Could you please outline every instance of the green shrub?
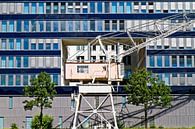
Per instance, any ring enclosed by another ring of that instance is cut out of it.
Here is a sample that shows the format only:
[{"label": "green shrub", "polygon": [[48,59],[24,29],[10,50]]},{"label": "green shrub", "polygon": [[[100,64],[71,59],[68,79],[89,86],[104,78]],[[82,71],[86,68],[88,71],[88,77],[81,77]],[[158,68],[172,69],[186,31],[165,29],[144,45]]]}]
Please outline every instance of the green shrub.
[{"label": "green shrub", "polygon": [[163,126],[159,126],[159,129],[164,129],[164,127]]},{"label": "green shrub", "polygon": [[155,124],[154,124],[150,125],[150,127],[151,129],[155,129],[156,128]]},{"label": "green shrub", "polygon": [[12,122],[11,129],[19,129],[17,126],[17,124],[13,123]]},{"label": "green shrub", "polygon": [[[43,128],[41,129],[52,129],[52,127],[53,117],[46,115],[44,116],[43,117],[43,122],[42,120]],[[40,120],[38,115],[33,118],[31,128],[34,129],[39,129],[40,127]]]},{"label": "green shrub", "polygon": [[117,124],[119,129],[124,129],[125,125],[124,121],[122,121],[118,119],[117,120]]}]

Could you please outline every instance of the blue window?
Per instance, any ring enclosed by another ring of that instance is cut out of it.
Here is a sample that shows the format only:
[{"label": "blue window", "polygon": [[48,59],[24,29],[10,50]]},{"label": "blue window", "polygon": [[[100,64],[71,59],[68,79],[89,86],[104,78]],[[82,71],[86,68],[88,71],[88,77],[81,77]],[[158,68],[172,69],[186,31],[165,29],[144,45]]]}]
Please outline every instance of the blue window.
[{"label": "blue window", "polygon": [[51,12],[51,4],[52,3],[48,2],[46,4],[46,14],[50,14]]},{"label": "blue window", "polygon": [[131,13],[132,11],[132,3],[131,2],[127,2],[126,5],[126,13]]},{"label": "blue window", "polygon": [[75,109],[76,105],[75,99],[71,99],[71,109]]},{"label": "blue window", "polygon": [[9,60],[8,65],[10,67],[14,67],[14,57],[13,56],[9,56]]},{"label": "blue window", "polygon": [[173,67],[177,67],[177,57],[176,56],[172,56],[172,65]]},{"label": "blue window", "polygon": [[110,12],[114,13],[117,13],[117,2],[112,2],[112,11]]},{"label": "blue window", "polygon": [[16,67],[21,67],[21,58],[22,57],[18,56],[16,58]]},{"label": "blue window", "polygon": [[17,32],[21,32],[21,26],[22,28],[21,21],[19,19],[17,22],[17,29],[16,27]]},{"label": "blue window", "polygon": [[25,121],[26,125],[26,129],[31,129],[32,117],[28,117],[30,116],[26,117],[26,123]]},{"label": "blue window", "polygon": [[75,21],[75,31],[78,31],[76,32],[80,31],[80,21]]},{"label": "blue window", "polygon": [[97,11],[98,13],[102,13],[102,2],[98,2],[97,5]]},{"label": "blue window", "polygon": [[36,75],[35,74],[31,74],[30,76],[30,80],[37,78],[36,77]]},{"label": "blue window", "polygon": [[24,21],[24,30],[25,32],[29,32],[29,21]]},{"label": "blue window", "polygon": [[43,43],[39,43],[38,45],[38,49],[41,50],[45,49],[44,48],[44,44]]},{"label": "blue window", "polygon": [[146,5],[146,2],[141,2],[141,5]]},{"label": "blue window", "polygon": [[23,59],[23,67],[28,67],[29,63],[29,58],[26,56],[24,56]]},{"label": "blue window", "polygon": [[44,12],[44,3],[39,3],[39,14],[43,14]]},{"label": "blue window", "polygon": [[164,80],[166,85],[169,85],[170,83],[170,74],[166,73],[165,74]]},{"label": "blue window", "polygon": [[161,10],[156,10],[156,13],[161,13]]},{"label": "blue window", "polygon": [[1,48],[2,50],[6,50],[7,49],[6,40],[7,39],[2,39],[1,42],[2,40],[1,44]]},{"label": "blue window", "polygon": [[9,21],[9,32],[14,32],[14,21]]},{"label": "blue window", "polygon": [[95,2],[90,2],[90,13],[95,13]]},{"label": "blue window", "polygon": [[21,85],[21,76],[20,75],[16,75],[16,85]]},{"label": "blue window", "polygon": [[58,21],[54,21],[53,24],[53,30],[54,32],[58,32]]},{"label": "blue window", "polygon": [[63,2],[61,4],[61,13],[63,13],[63,15],[66,11],[66,4],[67,3]]},{"label": "blue window", "polygon": [[68,11],[67,9],[68,13],[73,13],[73,8],[72,7],[68,7]]},{"label": "blue window", "polygon": [[83,31],[88,31],[88,21],[85,21],[84,19],[83,24]]},{"label": "blue window", "polygon": [[24,3],[24,14],[28,14],[29,12],[29,3]]},{"label": "blue window", "polygon": [[6,56],[1,56],[1,67],[4,67],[5,69],[6,65]]},{"label": "blue window", "polygon": [[46,43],[46,50],[51,50],[51,43]]},{"label": "blue window", "polygon": [[117,20],[113,20],[112,23],[112,31],[117,31]]},{"label": "blue window", "polygon": [[88,8],[83,8],[83,13],[88,13]]},{"label": "blue window", "polygon": [[8,75],[8,85],[11,86],[13,85],[13,75]]},{"label": "blue window", "polygon": [[66,31],[66,21],[62,21],[60,22],[61,24],[61,31],[64,31],[62,32]]},{"label": "blue window", "polygon": [[6,75],[2,74],[4,75],[1,75],[1,85],[6,85]]},{"label": "blue window", "polygon": [[73,21],[68,21],[68,31],[71,31],[69,32],[73,31]]},{"label": "blue window", "polygon": [[119,11],[120,13],[124,13],[124,2],[119,2]]},{"label": "blue window", "polygon": [[28,85],[28,75],[23,75],[23,83],[24,87],[26,85]]},{"label": "blue window", "polygon": [[141,13],[146,13],[147,11],[145,9],[141,9]]},{"label": "blue window", "polygon": [[0,129],[3,129],[4,127],[4,118],[2,117],[0,117]]},{"label": "blue window", "polygon": [[187,67],[192,67],[192,56],[188,55],[187,58]]},{"label": "blue window", "polygon": [[192,77],[192,73],[187,73],[187,77]]},{"label": "blue window", "polygon": [[58,43],[53,43],[53,48],[54,50],[58,50],[59,48]]},{"label": "blue window", "polygon": [[90,22],[90,31],[95,31],[95,22],[96,21],[92,20]]},{"label": "blue window", "polygon": [[24,50],[30,49],[29,48],[29,40],[28,39],[24,39],[24,46],[23,44]]},{"label": "blue window", "polygon": [[165,56],[165,67],[169,67],[170,65],[170,61],[169,56]]},{"label": "blue window", "polygon": [[16,50],[20,50],[21,48],[21,39],[17,39],[16,42]]},{"label": "blue window", "polygon": [[9,97],[9,109],[13,109],[13,97]]},{"label": "blue window", "polygon": [[160,73],[158,73],[157,76],[159,80],[162,80],[162,74]]},{"label": "blue window", "polygon": [[68,8],[67,12],[69,13],[73,13],[73,2],[68,2]]},{"label": "blue window", "polygon": [[4,127],[4,118],[2,117],[0,117],[0,129],[3,129]]},{"label": "blue window", "polygon": [[80,8],[75,8],[75,13],[80,13],[80,11],[81,13]]},{"label": "blue window", "polygon": [[54,5],[53,9],[54,7],[54,12],[53,10],[54,14],[56,14],[58,13],[58,7],[59,9],[58,4],[58,3],[55,2]]},{"label": "blue window", "polygon": [[102,31],[102,27],[103,27],[102,21],[97,21],[97,29],[100,33]]},{"label": "blue window", "polygon": [[32,14],[36,14],[36,3],[32,3]]},{"label": "blue window", "polygon": [[126,105],[127,100],[126,96],[122,96],[122,107],[123,109]]},{"label": "blue window", "polygon": [[162,67],[162,56],[157,56],[157,65],[158,67]]},{"label": "blue window", "polygon": [[154,67],[155,63],[154,56],[149,56],[149,65],[150,67]]},{"label": "blue window", "polygon": [[2,21],[2,32],[7,32],[7,21]]},{"label": "blue window", "polygon": [[110,13],[110,3],[109,2],[105,2],[104,6],[105,5],[104,7],[105,9],[105,13]]},{"label": "blue window", "polygon": [[180,67],[184,67],[184,56],[180,56],[179,59],[179,61]]},{"label": "blue window", "polygon": [[32,32],[36,32],[36,21],[31,21],[31,24]]},{"label": "blue window", "polygon": [[59,128],[63,128],[63,121],[62,116],[59,116],[59,125],[58,123],[59,127]]},{"label": "blue window", "polygon": [[9,49],[12,50],[14,49],[14,39],[9,39]]},{"label": "blue window", "polygon": [[59,75],[55,74],[53,76],[53,81],[57,86],[58,84],[58,76]]},{"label": "blue window", "polygon": [[87,2],[83,2],[83,13],[88,13],[88,3]]},{"label": "blue window", "polygon": [[43,21],[39,21],[39,28],[40,32],[43,32],[44,30],[44,25]]},{"label": "blue window", "polygon": [[51,31],[51,22],[50,21],[46,21],[46,31],[49,32]]},{"label": "blue window", "polygon": [[31,50],[36,50],[36,43],[31,43]]}]

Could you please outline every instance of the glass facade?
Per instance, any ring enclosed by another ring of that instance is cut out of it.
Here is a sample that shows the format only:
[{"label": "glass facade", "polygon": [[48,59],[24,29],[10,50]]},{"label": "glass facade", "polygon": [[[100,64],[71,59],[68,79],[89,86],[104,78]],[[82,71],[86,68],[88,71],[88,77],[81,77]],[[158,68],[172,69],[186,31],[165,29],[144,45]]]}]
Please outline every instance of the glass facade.
[{"label": "glass facade", "polygon": [[[51,53],[61,51],[61,36],[74,37],[73,33],[77,33],[83,35],[90,35],[90,33],[97,33],[115,32],[119,31],[124,32],[129,27],[136,25],[137,23],[142,24],[155,19],[152,16],[146,19],[138,18],[133,20],[129,17],[117,18],[125,14],[151,14],[159,13],[159,15],[163,13],[170,13],[195,12],[195,2],[176,2],[178,1],[164,3],[166,2],[144,1],[85,1],[81,2],[69,1],[44,1],[40,2],[32,1],[19,2],[10,2],[1,5],[7,11],[0,10],[0,14],[7,15],[18,15],[18,18],[14,17],[10,18],[2,18],[0,21],[0,31],[7,34],[11,35],[13,36],[3,36],[0,40],[0,51],[8,51],[19,52],[13,55],[7,54],[0,56],[0,68],[9,68],[11,71],[17,68],[26,69],[56,68],[60,69],[60,54],[56,55],[52,55]],[[163,54],[147,55],[146,66],[151,69],[160,68],[164,69],[179,68],[191,68],[195,67],[195,57],[193,53],[185,54],[176,54],[172,53],[172,50],[178,51],[187,50],[194,50],[194,43],[193,38],[180,38],[173,40],[174,36],[167,41],[163,41],[161,45],[157,44],[146,48],[148,51],[152,50],[164,50],[162,51],[170,50],[168,55],[165,51]],[[1,80],[2,84],[9,85],[20,85],[26,84],[25,80],[27,77],[23,72],[18,72],[22,75],[18,75],[16,80],[16,75],[11,76],[11,75],[7,73],[3,74],[3,79],[5,77],[7,81],[5,83]],[[59,84],[60,77],[56,77],[62,73],[51,73],[51,77]],[[67,14],[75,14],[80,17],[74,18],[63,18]],[[194,24],[188,31],[194,31],[195,25]],[[56,34],[55,39],[48,37],[52,34]],[[60,19],[57,19],[50,17],[50,14],[54,15]],[[31,72],[26,74],[29,76],[33,74],[37,75],[39,73],[33,73]],[[29,14],[29,18],[24,15],[20,17],[21,14]],[[111,46],[109,50],[113,51],[116,49]],[[109,16],[117,13],[116,17],[111,17]],[[49,36],[41,36],[41,34],[45,34],[46,32]],[[57,64],[53,64],[56,57],[57,59]],[[162,78],[165,78],[165,73],[162,73]],[[37,18],[30,18],[31,14],[33,14],[33,16]],[[171,74],[169,74],[169,79],[171,83]],[[14,7],[12,12],[10,8],[13,5]],[[172,20],[171,23],[174,23],[178,21]],[[51,68],[48,64],[54,65]],[[98,60],[96,56],[92,58]],[[178,72],[178,77],[180,77],[180,72]],[[104,17],[105,14],[110,17]],[[43,52],[45,51],[49,52],[46,54]],[[46,15],[38,15],[40,14],[48,14]],[[40,16],[45,16],[44,19]],[[25,54],[27,51],[30,53]],[[180,6],[183,7],[181,10]],[[83,16],[79,14],[84,14]]]}]

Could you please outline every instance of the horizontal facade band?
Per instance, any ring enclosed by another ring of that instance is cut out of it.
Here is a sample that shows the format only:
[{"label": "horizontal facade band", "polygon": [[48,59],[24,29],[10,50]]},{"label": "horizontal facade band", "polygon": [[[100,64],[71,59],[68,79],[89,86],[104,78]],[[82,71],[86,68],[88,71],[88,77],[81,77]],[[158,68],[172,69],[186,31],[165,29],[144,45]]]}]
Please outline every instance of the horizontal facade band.
[{"label": "horizontal facade band", "polygon": [[57,73],[61,73],[61,69],[59,68],[0,68],[0,74],[36,74],[42,72],[46,72],[50,74]]},{"label": "horizontal facade band", "polygon": [[[68,38],[66,39],[74,38],[72,39],[81,38],[94,38],[98,36],[98,35],[102,35],[110,33],[111,32],[32,32],[28,33],[26,32],[22,32],[16,33],[18,32],[11,32],[7,33],[3,32],[5,33],[0,33],[0,38],[50,38],[48,39],[57,38]],[[193,38],[195,35],[195,31],[186,31],[184,32],[177,32],[169,36],[171,38]],[[145,38],[147,34],[147,37],[155,36],[155,33],[149,32],[138,32],[134,33],[135,32],[131,33],[131,36],[137,38]],[[121,38],[126,38],[128,37],[127,33],[123,32],[116,32],[117,35],[116,38],[120,37]]]},{"label": "horizontal facade band", "polygon": [[[5,87],[0,87],[0,96],[19,96],[24,95],[24,87],[14,86],[3,86]],[[195,86],[171,86],[172,92],[172,94],[195,94]],[[76,86],[58,86],[57,88],[56,86],[57,95],[60,96],[66,96],[66,95],[70,96],[72,92],[73,93],[77,93],[78,91],[78,87]],[[124,86],[120,86],[118,87],[116,86],[113,88],[118,89],[112,94],[116,95],[120,95],[122,96],[126,95],[125,91]]]},{"label": "horizontal facade band", "polygon": [[0,50],[0,56],[4,56],[8,55],[11,56],[9,55],[17,56],[15,55],[28,56],[26,55],[31,56],[59,56],[61,55],[61,51],[59,50],[55,51],[51,50],[44,50],[46,51],[42,50],[33,50],[35,51],[29,50],[28,51],[22,50]]},{"label": "horizontal facade band", "polygon": [[[6,0],[6,2],[46,2],[44,0]],[[149,1],[158,2],[167,2],[167,0],[131,0],[132,2],[136,1],[134,2],[141,1],[148,1],[151,2]],[[47,2],[67,2],[70,0],[49,0]],[[88,0],[71,0],[71,2],[85,2]],[[168,0],[168,2],[183,2],[184,0]],[[185,0],[186,3],[187,2],[194,2],[194,0]],[[5,0],[0,0],[0,2],[5,2]],[[92,0],[95,1],[103,1],[101,0]],[[112,0],[105,0],[108,1],[114,1]],[[128,1],[126,0],[119,0],[122,1]]]},{"label": "horizontal facade band", "polygon": [[189,67],[181,68],[183,67],[174,67],[176,68],[170,67],[172,68],[147,68],[148,70],[153,72],[154,73],[194,73],[195,72],[195,68]]},{"label": "horizontal facade band", "polygon": [[[59,20],[81,20],[83,19],[88,20],[109,19],[113,19],[117,20],[119,19],[126,20],[130,19],[131,20],[148,20],[159,19],[170,16],[178,14],[176,13],[158,13],[150,14],[146,13],[140,14],[114,14],[108,13],[110,14],[6,14],[0,14],[0,20]],[[192,13],[188,15],[188,18],[195,19],[195,14],[193,13]],[[177,18],[178,20],[178,17]]]},{"label": "horizontal facade band", "polygon": [[191,49],[193,50],[186,49],[188,50],[174,50],[169,49],[165,50],[147,50],[147,55],[195,55],[195,50]]}]

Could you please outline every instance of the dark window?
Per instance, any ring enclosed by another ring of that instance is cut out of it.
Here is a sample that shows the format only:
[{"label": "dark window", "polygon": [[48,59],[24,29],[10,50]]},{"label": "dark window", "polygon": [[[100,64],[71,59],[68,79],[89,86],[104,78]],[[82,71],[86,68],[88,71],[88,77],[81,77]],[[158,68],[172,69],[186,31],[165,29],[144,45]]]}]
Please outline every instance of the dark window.
[{"label": "dark window", "polygon": [[58,12],[58,7],[59,9],[58,4],[59,3],[54,3],[54,14],[57,14]]},{"label": "dark window", "polygon": [[123,31],[124,29],[124,20],[120,20],[120,23],[119,30]]},{"label": "dark window", "polygon": [[105,20],[105,31],[110,31],[110,21],[109,20]]},{"label": "dark window", "polygon": [[50,14],[51,12],[51,3],[46,3],[46,14]]},{"label": "dark window", "polygon": [[61,13],[65,13],[66,11],[66,10],[65,6],[66,8],[65,3],[64,1],[62,4],[61,2]]},{"label": "dark window", "polygon": [[139,2],[134,2],[134,5],[139,5]]},{"label": "dark window", "polygon": [[149,10],[149,13],[154,13],[154,10]]}]

